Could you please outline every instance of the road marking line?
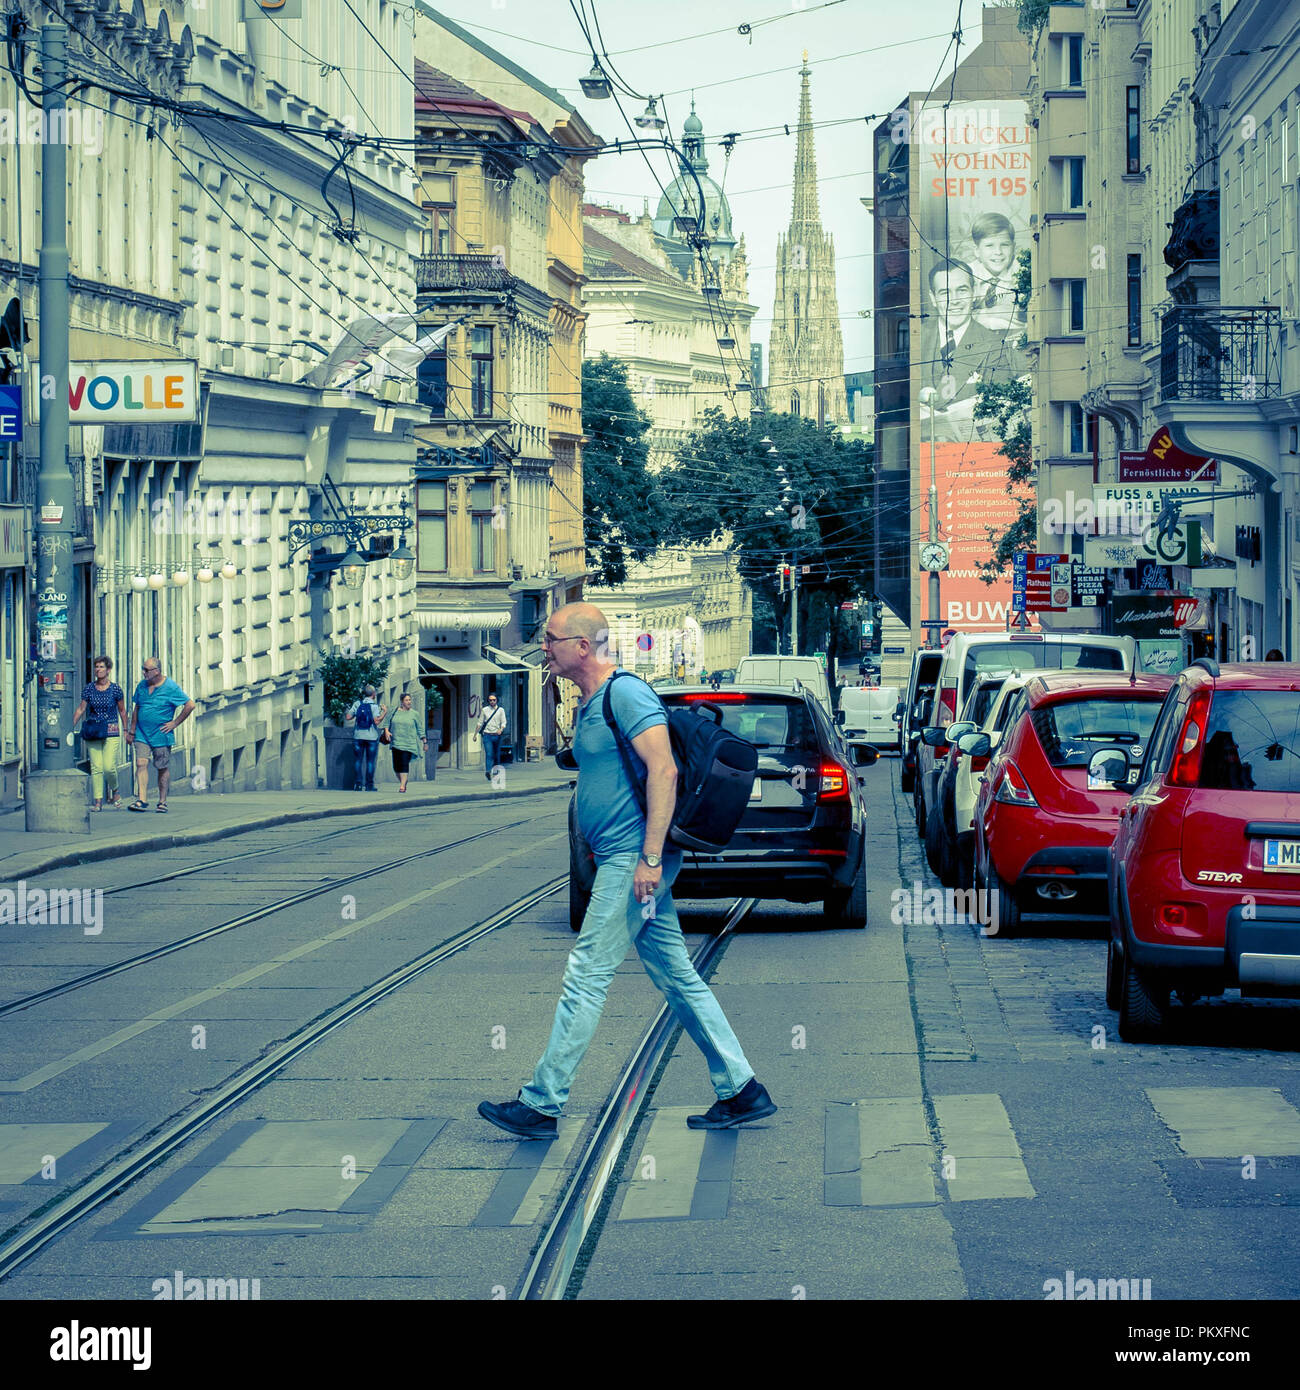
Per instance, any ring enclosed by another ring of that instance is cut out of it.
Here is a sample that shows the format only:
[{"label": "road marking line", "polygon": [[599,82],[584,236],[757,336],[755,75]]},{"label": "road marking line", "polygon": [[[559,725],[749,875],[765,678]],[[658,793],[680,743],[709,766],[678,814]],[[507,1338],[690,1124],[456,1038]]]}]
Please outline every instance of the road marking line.
[{"label": "road marking line", "polygon": [[[638,1175],[628,1184],[618,1219],[626,1221],[690,1217],[708,1131],[689,1129],[685,1117],[699,1111],[696,1107],[664,1107],[656,1111],[634,1170]],[[654,1178],[641,1177],[648,1159],[653,1160]]]},{"label": "road marking line", "polygon": [[[921,1097],[863,1099],[847,1104],[835,1104],[827,1107],[824,1205],[836,1206],[900,1207],[938,1204],[933,1169],[933,1147]],[[857,1145],[856,1158],[851,1154],[855,1129]]]},{"label": "road marking line", "polygon": [[1030,1181],[1010,1119],[999,1094],[976,1094],[935,1097],[933,1101],[943,1147],[941,1159],[954,1159],[954,1175],[945,1179],[950,1200],[959,1201],[1036,1197],[1036,1193]]},{"label": "road marking line", "polygon": [[1300,1115],[1275,1087],[1182,1087],[1178,1088],[1146,1088],[1146,1094],[1161,1120],[1173,1133],[1180,1149],[1189,1157],[1239,1158],[1246,1155],[1288,1156],[1300,1155]]},{"label": "road marking line", "polygon": [[525,1141],[518,1145],[483,1205],[469,1224],[474,1227],[497,1228],[514,1225],[531,1225],[538,1219],[586,1121],[585,1115],[560,1116],[556,1140],[547,1142]]},{"label": "road marking line", "polygon": [[284,965],[343,939],[366,927],[379,922],[523,855],[534,853],[539,847],[567,838],[567,830],[542,839],[485,863],[473,871],[443,881],[370,916],[285,952],[269,961],[244,971],[209,989],[193,994],[17,1079],[0,1080],[0,1094],[16,1094],[29,1091],[78,1065],[230,991],[273,972]]},{"label": "road marking line", "polygon": [[23,1184],[41,1172],[46,1156],[52,1155],[58,1164],[70,1152],[105,1129],[107,1123],[15,1123],[0,1124],[0,1185],[14,1185]]}]

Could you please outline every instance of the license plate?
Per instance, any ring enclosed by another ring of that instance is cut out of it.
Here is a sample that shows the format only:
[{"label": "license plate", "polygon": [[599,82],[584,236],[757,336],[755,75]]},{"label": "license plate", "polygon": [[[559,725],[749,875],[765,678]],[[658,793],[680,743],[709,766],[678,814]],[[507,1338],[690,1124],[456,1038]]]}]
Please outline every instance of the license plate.
[{"label": "license plate", "polygon": [[756,779],[753,784],[749,799],[751,801],[761,801],[762,791],[762,785],[760,781]]},{"label": "license plate", "polygon": [[1290,839],[1265,839],[1264,846],[1263,867],[1265,871],[1300,874],[1300,840]]}]

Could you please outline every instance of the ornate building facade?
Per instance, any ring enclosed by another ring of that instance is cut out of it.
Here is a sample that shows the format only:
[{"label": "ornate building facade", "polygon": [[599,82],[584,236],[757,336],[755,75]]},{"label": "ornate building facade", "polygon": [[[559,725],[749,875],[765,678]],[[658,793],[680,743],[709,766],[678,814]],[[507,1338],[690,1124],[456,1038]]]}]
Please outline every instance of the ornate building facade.
[{"label": "ornate building facade", "polygon": [[791,220],[787,232],[778,238],[773,319],[769,349],[767,400],[769,410],[805,416],[822,424],[847,424],[850,420],[844,385],[844,358],[837,297],[834,240],[821,225],[806,50],[802,70]]}]

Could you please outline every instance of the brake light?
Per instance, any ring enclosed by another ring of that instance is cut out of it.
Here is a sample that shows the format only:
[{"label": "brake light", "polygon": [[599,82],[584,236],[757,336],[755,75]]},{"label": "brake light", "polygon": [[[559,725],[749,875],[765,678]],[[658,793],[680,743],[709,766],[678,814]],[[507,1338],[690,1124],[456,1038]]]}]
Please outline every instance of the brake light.
[{"label": "brake light", "polygon": [[1025,806],[1037,806],[1038,804],[1024,776],[1013,762],[1008,761],[994,800],[1006,804]]},{"label": "brake light", "polygon": [[818,801],[825,801],[847,799],[849,795],[850,780],[847,770],[836,762],[827,760],[820,763]]},{"label": "brake light", "polygon": [[941,725],[946,725],[954,721],[956,716],[957,692],[955,683],[944,682],[940,690],[938,716],[936,722]]},{"label": "brake light", "polygon": [[1201,688],[1192,695],[1183,727],[1180,733],[1172,766],[1167,780],[1169,785],[1184,787],[1194,787],[1198,783],[1204,742],[1204,736],[1211,700],[1211,689]]},{"label": "brake light", "polygon": [[1045,864],[1040,864],[1025,868],[1025,873],[1030,874],[1057,875],[1073,875],[1077,873],[1076,868],[1067,865]]},{"label": "brake light", "polygon": [[744,693],[730,692],[724,693],[716,692],[686,694],[679,697],[683,703],[736,703],[747,702],[750,697]]}]

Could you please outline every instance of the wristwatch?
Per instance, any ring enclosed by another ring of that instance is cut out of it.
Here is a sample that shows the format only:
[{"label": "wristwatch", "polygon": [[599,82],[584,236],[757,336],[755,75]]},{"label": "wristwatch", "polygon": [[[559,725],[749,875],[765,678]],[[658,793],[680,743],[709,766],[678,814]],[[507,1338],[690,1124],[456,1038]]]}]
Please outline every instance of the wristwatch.
[{"label": "wristwatch", "polygon": [[659,868],[662,863],[662,857],[657,854],[651,854],[643,852],[641,856],[642,860],[651,868]]}]

